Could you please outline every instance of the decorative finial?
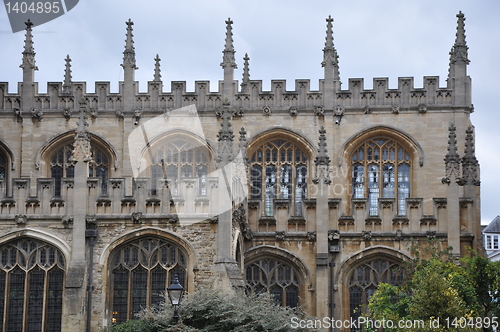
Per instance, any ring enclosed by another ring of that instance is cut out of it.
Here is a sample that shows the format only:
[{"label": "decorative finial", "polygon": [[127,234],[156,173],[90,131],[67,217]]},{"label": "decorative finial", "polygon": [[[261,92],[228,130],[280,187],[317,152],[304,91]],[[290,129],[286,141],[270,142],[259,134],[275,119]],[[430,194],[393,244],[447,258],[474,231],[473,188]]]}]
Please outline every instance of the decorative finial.
[{"label": "decorative finial", "polygon": [[232,151],[234,135],[233,133],[231,121],[232,119],[232,113],[229,108],[229,102],[225,101],[222,109],[221,118],[221,128],[217,136],[219,144],[218,145],[218,155],[216,159],[217,164],[230,162],[233,158],[233,154]]},{"label": "decorative finial", "polygon": [[458,182],[460,179],[460,157],[457,151],[456,131],[456,127],[452,123],[449,128],[448,152],[444,158],[445,164],[445,168],[446,176],[442,179],[442,183],[450,184],[453,179]]},{"label": "decorative finial", "polygon": [[470,61],[468,58],[468,46],[466,45],[465,32],[465,18],[464,14],[460,11],[457,15],[457,20],[456,37],[455,42],[450,52],[450,65],[457,63],[463,63],[467,65]]},{"label": "decorative finial", "polygon": [[327,26],[325,41],[325,47],[323,50],[324,55],[324,59],[322,63],[322,67],[332,66],[334,67],[338,67],[338,55],[336,50],[334,46],[333,37],[333,20],[330,15],[326,20]]},{"label": "decorative finial", "polygon": [[26,36],[23,54],[22,65],[21,63],[20,68],[24,69],[39,70],[35,64],[35,54],[33,44],[34,44],[33,40],[32,29],[33,23],[29,20],[25,22],[26,26],[26,32],[25,36]]},{"label": "decorative finial", "polygon": [[124,68],[139,69],[136,65],[135,52],[135,47],[132,45],[134,44],[133,37],[133,30],[132,26],[135,24],[130,19],[126,22],[127,26],[126,41],[125,49],[123,53],[124,54],[122,66]]},{"label": "decorative finial", "polygon": [[327,154],[326,131],[323,125],[319,131],[320,136],[319,137],[318,150],[318,154],[314,161],[316,166],[316,178],[312,181],[317,184],[321,181],[327,185],[331,183],[329,176],[328,167],[330,163],[330,159]]},{"label": "decorative finial", "polygon": [[320,137],[319,135],[318,151],[318,155],[315,159],[315,165],[329,165],[330,163],[330,159],[328,155],[327,156],[328,149],[327,151],[326,135],[326,131],[324,127],[325,126],[322,126],[319,131]]},{"label": "decorative finial", "polygon": [[80,104],[78,122],[77,132],[75,136],[75,141],[73,145],[74,147],[70,161],[75,162],[81,161],[86,162],[92,161],[92,156],[91,152],[90,139],[91,136],[87,129],[89,125],[87,121],[88,119],[87,114],[87,103],[84,97],[82,97],[79,103]]},{"label": "decorative finial", "polygon": [[71,69],[71,61],[72,61],[69,55],[69,53],[65,59],[66,64],[65,65],[65,70],[64,81],[62,89],[63,89],[62,92],[65,93],[71,93],[71,84],[72,80]]},{"label": "decorative finial", "polygon": [[245,148],[247,143],[246,142],[246,136],[247,132],[245,130],[243,126],[239,132],[240,135],[239,140],[239,146],[240,150],[244,149]]},{"label": "decorative finial", "polygon": [[250,80],[249,67],[249,62],[250,58],[249,58],[247,53],[245,53],[245,57],[243,58],[244,62],[243,74],[241,86],[241,92],[244,93],[248,92],[248,85]]},{"label": "decorative finial", "polygon": [[225,21],[226,25],[226,30],[225,47],[223,51],[223,60],[221,64],[223,68],[229,67],[230,68],[236,69],[237,67],[234,56],[235,52],[233,44],[232,31],[232,26],[233,22],[229,17],[227,21]]},{"label": "decorative finial", "polygon": [[470,125],[466,131],[466,138],[464,155],[462,158],[462,177],[460,185],[471,185],[478,186],[480,185],[479,174],[479,164],[477,159],[475,155],[474,134],[473,130]]},{"label": "decorative finial", "polygon": [[161,59],[160,59],[158,54],[157,54],[155,59],[155,66],[154,77],[154,81],[158,82],[161,81],[161,76],[160,63]]}]

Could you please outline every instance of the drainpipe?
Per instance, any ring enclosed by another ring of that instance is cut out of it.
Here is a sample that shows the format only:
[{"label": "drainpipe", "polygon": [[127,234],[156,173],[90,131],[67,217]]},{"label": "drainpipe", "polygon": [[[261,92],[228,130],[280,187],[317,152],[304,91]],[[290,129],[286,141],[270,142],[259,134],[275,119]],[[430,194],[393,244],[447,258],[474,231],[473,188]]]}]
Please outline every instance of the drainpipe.
[{"label": "drainpipe", "polygon": [[96,223],[91,223],[87,222],[87,227],[85,235],[88,240],[89,250],[88,282],[87,289],[87,317],[86,332],[91,332],[92,295],[94,288],[92,284],[93,282],[93,256],[95,241],[98,232]]},{"label": "drainpipe", "polygon": [[[329,252],[332,253],[332,258],[329,264],[330,270],[329,268],[330,276],[330,304],[329,302],[330,310],[330,318],[332,322],[334,318],[334,312],[336,304],[334,302],[334,298],[335,288],[334,290],[335,282],[335,277],[334,272],[335,262],[337,255],[340,251],[340,232],[337,230],[330,230],[328,235],[329,241]],[[331,325],[331,331],[335,331],[333,324]]]}]

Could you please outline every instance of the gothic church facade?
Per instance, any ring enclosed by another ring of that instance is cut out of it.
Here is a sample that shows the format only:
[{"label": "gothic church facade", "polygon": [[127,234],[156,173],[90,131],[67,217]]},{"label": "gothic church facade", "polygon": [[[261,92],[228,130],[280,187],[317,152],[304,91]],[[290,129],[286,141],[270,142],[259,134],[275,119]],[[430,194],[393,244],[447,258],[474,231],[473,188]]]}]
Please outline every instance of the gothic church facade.
[{"label": "gothic church facade", "polygon": [[430,237],[442,248],[452,246],[454,256],[464,255],[467,247],[481,249],[479,167],[474,152],[474,129],[472,125],[471,80],[467,74],[468,58],[463,14],[459,12],[455,41],[451,50],[447,86],[439,87],[439,77],[423,77],[423,88],[415,88],[413,77],[399,77],[397,89],[388,88],[388,78],[374,78],[373,89],[365,89],[363,78],[349,78],[346,86],[341,86],[337,51],[334,46],[332,18],[327,19],[323,66],[324,74],[317,91],[310,89],[310,80],[295,80],[295,90],[288,91],[284,80],[271,80],[271,91],[263,91],[261,81],[250,79],[248,55],[244,58],[242,82],[233,79],[236,66],[231,20],[227,21],[222,63],[223,75],[218,91],[209,91],[209,81],[195,81],[195,92],[186,91],[185,81],[170,82],[168,93],[161,78],[159,56],[155,60],[155,74],[145,93],[138,91],[132,21],[126,22],[126,42],[123,61],[124,79],[116,93],[110,91],[109,82],[95,82],[95,93],[87,92],[87,83],[71,81],[71,59],[67,56],[64,83],[48,83],[47,93],[39,93],[34,77],[36,67],[31,24],[28,20],[22,62],[23,79],[16,93],[9,93],[8,84],[0,82],[0,331],[100,331],[131,318],[144,307],[157,303],[176,274],[188,293],[203,287],[222,289],[244,288],[256,292],[269,291],[281,305],[303,307],[310,315],[345,320],[362,312],[379,282],[400,283],[403,276],[397,267],[411,256],[409,244],[425,245]]}]

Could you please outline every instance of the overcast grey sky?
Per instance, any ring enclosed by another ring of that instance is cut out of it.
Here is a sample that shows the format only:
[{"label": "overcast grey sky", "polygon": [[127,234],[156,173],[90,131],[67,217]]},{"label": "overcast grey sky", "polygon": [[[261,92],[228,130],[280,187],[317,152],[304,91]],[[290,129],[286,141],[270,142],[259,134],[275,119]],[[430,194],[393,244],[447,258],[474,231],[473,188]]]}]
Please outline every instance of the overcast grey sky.
[{"label": "overcast grey sky", "polygon": [[[471,116],[476,129],[476,153],[481,165],[482,223],[487,224],[500,213],[500,173],[498,165],[500,161],[500,112],[497,108],[498,84],[496,80],[500,78],[500,0],[426,0],[412,1],[390,0],[306,0],[275,1],[271,0],[232,1],[228,0],[196,1],[192,0],[173,1],[156,0],[80,0],[79,4],[67,14],[43,25],[34,28],[36,63],[39,69],[35,76],[41,92],[46,92],[46,82],[62,82],[66,53],[72,57],[72,75],[74,81],[88,81],[87,91],[94,92],[94,81],[111,81],[112,92],[117,92],[118,81],[123,79],[122,63],[125,35],[125,21],[131,18],[133,22],[137,64],[136,78],[140,83],[140,90],[145,92],[147,84],[153,78],[154,58],[159,53],[161,60],[162,75],[166,91],[170,91],[170,81],[187,81],[188,92],[193,90],[195,80],[211,80],[211,91],[217,90],[216,82],[222,78],[221,60],[225,34],[225,21],[229,16],[233,21],[234,43],[238,65],[235,78],[241,80],[244,53],[249,53],[251,79],[263,80],[264,89],[270,89],[270,79],[286,79],[288,90],[294,90],[294,79],[311,79],[311,89],[316,89],[323,74],[321,65],[326,25],[325,18],[331,15],[334,19],[334,40],[339,56],[341,77],[345,88],[348,78],[361,77],[365,79],[365,88],[372,88],[372,77],[389,77],[389,88],[397,88],[397,77],[413,76],[417,87],[423,86],[423,76],[440,76],[440,86],[445,86],[450,50],[455,38],[456,15],[461,9],[466,17],[466,35],[470,57],[469,73],[473,82],[473,102],[476,110]],[[17,82],[22,81],[21,54],[23,48],[24,32],[12,34],[5,9],[0,9],[0,81],[9,83],[10,92],[17,92]]]}]

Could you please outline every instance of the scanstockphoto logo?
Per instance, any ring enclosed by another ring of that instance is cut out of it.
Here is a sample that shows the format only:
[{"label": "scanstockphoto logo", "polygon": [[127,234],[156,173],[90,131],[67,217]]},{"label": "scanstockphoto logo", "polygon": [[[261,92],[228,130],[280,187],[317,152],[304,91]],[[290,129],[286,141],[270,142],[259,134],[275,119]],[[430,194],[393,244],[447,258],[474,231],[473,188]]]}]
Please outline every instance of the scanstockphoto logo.
[{"label": "scanstockphoto logo", "polygon": [[4,3],[13,33],[21,31],[26,28],[25,22],[31,22],[33,26],[38,26],[43,24],[63,15],[71,10],[78,4],[79,0],[64,0],[52,1],[48,0],[44,1],[20,1],[4,0]]},{"label": "scanstockphoto logo", "polygon": [[203,221],[231,210],[233,205],[237,206],[247,198],[247,189],[248,185],[244,157],[240,151],[232,161],[224,165],[215,165],[213,161],[213,151],[206,140],[195,104],[181,108],[168,111],[147,121],[136,120],[134,124],[138,126],[128,136],[128,142],[130,161],[136,189],[141,190],[150,198],[163,200],[164,210],[169,204],[164,202],[168,198],[173,206],[171,210],[163,212],[177,215],[180,224],[188,224]]}]

